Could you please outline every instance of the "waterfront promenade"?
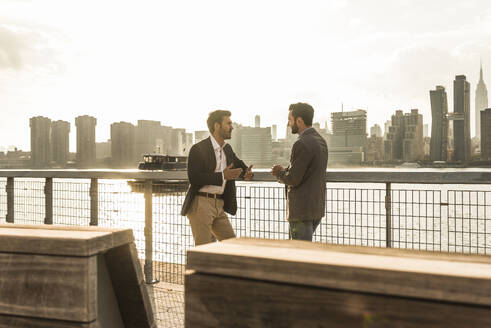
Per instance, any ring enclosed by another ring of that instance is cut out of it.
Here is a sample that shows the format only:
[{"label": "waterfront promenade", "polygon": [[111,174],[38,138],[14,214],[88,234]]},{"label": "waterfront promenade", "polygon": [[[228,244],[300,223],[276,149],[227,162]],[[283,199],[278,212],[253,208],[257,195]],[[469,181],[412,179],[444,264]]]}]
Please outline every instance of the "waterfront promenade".
[{"label": "waterfront promenade", "polygon": [[[181,184],[187,179],[184,172],[82,171],[0,170],[0,217],[12,223],[116,227],[133,229],[139,254],[147,282],[160,281],[149,285],[154,301],[156,318],[160,326],[181,327],[184,321],[183,278],[187,249],[193,246],[192,237],[186,218],[179,215],[184,195]],[[314,238],[316,242],[348,245],[399,248],[459,253],[491,254],[491,170],[420,170],[348,170],[330,171],[326,174],[327,192],[326,216]],[[283,186],[275,183],[268,172],[257,172],[253,182],[238,184],[238,214],[230,219],[238,236],[274,239],[288,239]],[[153,192],[158,181],[166,181],[171,188],[162,194]],[[138,192],[133,192],[126,180],[138,180],[143,184]]]}]

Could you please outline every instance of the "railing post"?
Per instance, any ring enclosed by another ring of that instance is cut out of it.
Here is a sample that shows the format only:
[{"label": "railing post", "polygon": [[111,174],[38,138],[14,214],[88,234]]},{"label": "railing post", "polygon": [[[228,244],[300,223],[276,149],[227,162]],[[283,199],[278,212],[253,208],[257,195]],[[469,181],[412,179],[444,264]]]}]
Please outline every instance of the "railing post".
[{"label": "railing post", "polygon": [[53,224],[53,178],[46,177],[45,180],[44,192],[45,196],[45,215],[44,224]]},{"label": "railing post", "polygon": [[14,223],[14,178],[12,177],[8,177],[7,180],[6,188],[7,200],[7,207],[6,222],[10,223]]},{"label": "railing post", "polygon": [[391,213],[391,183],[387,181],[386,186],[385,206],[386,212],[386,247],[391,249],[392,245],[392,240]]},{"label": "railing post", "polygon": [[144,230],[145,244],[145,259],[144,270],[145,282],[149,284],[157,282],[157,281],[153,279],[153,228],[152,205],[152,180],[148,178],[145,182],[144,190],[145,206],[145,226]]},{"label": "railing post", "polygon": [[90,191],[89,190],[90,196],[90,223],[88,223],[92,226],[98,226],[98,179],[96,178],[91,178]]}]

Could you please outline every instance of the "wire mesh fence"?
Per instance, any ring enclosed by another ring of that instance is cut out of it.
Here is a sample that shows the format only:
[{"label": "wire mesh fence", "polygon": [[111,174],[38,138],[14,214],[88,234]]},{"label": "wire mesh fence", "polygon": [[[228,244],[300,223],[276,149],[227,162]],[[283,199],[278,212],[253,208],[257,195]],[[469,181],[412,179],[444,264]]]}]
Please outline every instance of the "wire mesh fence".
[{"label": "wire mesh fence", "polygon": [[7,179],[5,178],[0,178],[0,220],[3,219],[5,219],[7,214],[7,196],[6,191]]},{"label": "wire mesh fence", "polygon": [[448,252],[470,253],[489,254],[491,249],[491,191],[479,190],[448,190],[447,194],[448,204]]},{"label": "wire mesh fence", "polygon": [[14,206],[15,222],[21,224],[43,224],[45,217],[45,204],[44,185],[45,187],[44,179],[26,179],[22,178],[20,179],[15,179],[14,184],[14,197],[15,201]]},{"label": "wire mesh fence", "polygon": [[[387,190],[384,184],[329,183],[326,193],[326,214],[314,236],[315,242],[378,247],[387,247],[387,229],[389,225],[390,247],[435,251],[489,254],[491,249],[491,193],[488,186],[455,186],[427,185],[397,185],[390,193],[390,212],[386,208]],[[161,281],[182,284],[186,261],[186,251],[194,245],[191,230],[186,218],[179,214],[186,193],[182,183],[158,185],[154,182],[154,192],[152,196],[152,251],[153,277]],[[237,213],[229,218],[237,236],[274,239],[289,239],[286,218],[285,188],[277,183],[245,182],[237,186]],[[97,225],[105,227],[132,228],[139,257],[145,259],[145,248],[150,246],[145,243],[145,204],[144,189],[141,184],[122,180],[99,180],[97,198]],[[59,225],[88,226],[91,221],[90,181],[78,179],[54,179],[52,191],[53,199],[53,224]],[[44,224],[46,212],[45,179],[14,178],[15,223]],[[4,178],[0,180],[0,216],[5,217],[8,211],[6,186],[8,180]]]}]

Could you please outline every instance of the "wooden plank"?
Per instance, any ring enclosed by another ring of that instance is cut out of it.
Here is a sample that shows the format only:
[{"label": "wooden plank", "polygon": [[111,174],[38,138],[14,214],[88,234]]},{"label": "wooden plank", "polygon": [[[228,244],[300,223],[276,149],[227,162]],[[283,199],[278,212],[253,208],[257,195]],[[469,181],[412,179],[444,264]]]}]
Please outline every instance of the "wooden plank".
[{"label": "wooden plank", "polygon": [[43,255],[17,254],[0,253],[0,314],[85,322],[87,323],[97,319],[97,266],[96,257],[67,257]]},{"label": "wooden plank", "polygon": [[27,328],[25,327],[34,328],[102,328],[96,320],[90,323],[86,323],[69,321],[65,321],[33,318],[25,317],[14,316],[0,315],[0,328]]},{"label": "wooden plank", "polygon": [[296,240],[279,240],[256,238],[243,237],[224,240],[222,243],[244,245],[249,245],[252,243],[257,246],[312,250],[341,252],[348,253],[366,254],[388,256],[405,257],[436,260],[453,261],[475,263],[484,263],[491,264],[491,256],[480,254],[466,254],[431,251],[403,249],[399,249],[380,247],[355,246],[349,245],[342,245],[322,243],[314,243]]},{"label": "wooden plank", "polygon": [[198,273],[193,271],[188,271],[185,277],[185,327],[338,327],[391,327],[420,328],[487,327],[491,326],[491,309],[487,307],[465,305],[397,297],[386,297],[372,294],[348,292],[325,288],[309,287],[293,284],[287,284]]},{"label": "wooden plank", "polygon": [[4,224],[0,226],[0,252],[40,254],[53,255],[80,256],[91,256],[111,248],[132,242],[134,240],[132,231],[128,229],[113,230],[94,227],[75,228],[57,226],[57,227],[38,225],[26,225]]},{"label": "wooden plank", "polygon": [[[245,240],[203,245],[189,250],[187,268],[199,272],[287,283],[296,283],[310,286],[408,297],[421,298],[442,301],[451,301],[482,305],[491,305],[491,265],[486,258],[469,256],[467,261],[461,261],[462,255],[454,258],[449,255],[443,257],[427,252],[423,258],[419,256],[420,252],[412,254],[407,251],[401,252],[402,256],[398,256],[398,250],[385,251],[380,255],[380,249],[366,248],[364,252],[348,252],[345,247],[339,252],[335,246],[317,245],[312,243],[284,241],[280,243],[274,241],[249,239]],[[479,263],[473,262],[472,259],[480,259]],[[292,247],[301,244],[301,248]]]},{"label": "wooden plank", "polygon": [[151,303],[143,276],[141,266],[138,258],[135,244],[132,243],[111,249],[105,255],[106,262],[108,270],[119,305],[123,320],[126,327],[134,327],[151,328],[156,327]]}]

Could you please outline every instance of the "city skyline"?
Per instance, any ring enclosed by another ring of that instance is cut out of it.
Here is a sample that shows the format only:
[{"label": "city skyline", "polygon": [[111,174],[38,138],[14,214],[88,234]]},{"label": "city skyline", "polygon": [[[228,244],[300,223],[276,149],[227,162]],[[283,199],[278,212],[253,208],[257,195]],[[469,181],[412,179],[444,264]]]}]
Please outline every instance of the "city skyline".
[{"label": "city skyline", "polygon": [[[26,123],[29,117],[48,116],[56,120],[71,121],[74,116],[87,115],[97,117],[96,135],[99,142],[110,138],[107,126],[116,121],[134,122],[138,119],[157,120],[168,126],[185,127],[192,131],[204,129],[207,112],[222,107],[232,111],[234,121],[250,125],[252,115],[261,114],[263,126],[279,125],[279,137],[283,137],[288,105],[299,101],[308,102],[316,109],[316,122],[329,121],[330,113],[340,111],[342,103],[346,110],[365,109],[369,126],[382,123],[378,117],[389,118],[395,110],[418,108],[428,124],[432,112],[427,92],[438,84],[451,91],[454,75],[466,75],[473,95],[479,78],[479,62],[481,58],[486,82],[491,64],[491,4],[483,0],[449,3],[445,1],[380,1],[377,6],[361,1],[352,1],[254,2],[243,5],[220,1],[175,3],[153,2],[142,4],[132,1],[121,3],[115,1],[68,3],[59,0],[31,1],[5,0],[0,5],[0,106],[5,119],[0,123],[0,148],[15,145],[22,149],[30,149]],[[471,115],[471,136],[475,134],[475,115]],[[453,108],[451,96],[448,108]],[[471,96],[471,108],[475,107]]]}]

